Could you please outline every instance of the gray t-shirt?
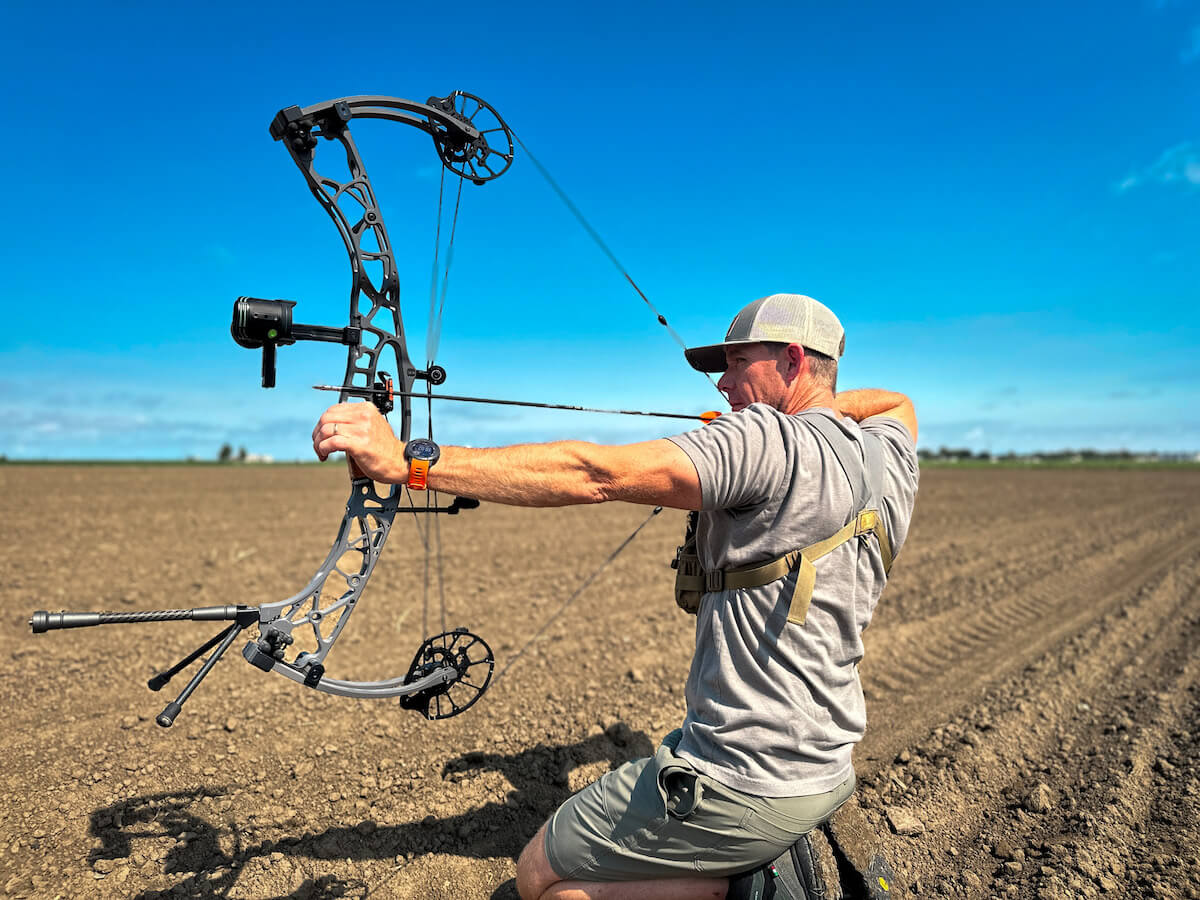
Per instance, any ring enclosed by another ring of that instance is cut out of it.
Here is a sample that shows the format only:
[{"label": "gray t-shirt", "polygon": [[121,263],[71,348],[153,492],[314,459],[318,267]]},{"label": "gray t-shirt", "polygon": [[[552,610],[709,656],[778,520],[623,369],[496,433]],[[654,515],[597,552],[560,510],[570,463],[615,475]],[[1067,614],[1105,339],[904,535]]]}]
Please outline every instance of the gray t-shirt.
[{"label": "gray t-shirt", "polygon": [[[796,796],[831,791],[852,773],[852,748],[863,736],[867,717],[856,665],[864,654],[860,635],[869,623],[886,580],[876,538],[849,541],[816,562],[816,584],[804,625],[786,622],[795,574],[765,586],[704,594],[697,617],[695,651],[686,686],[687,714],[678,751],[702,772],[734,789],[766,797]],[[790,416],[760,403],[671,439],[695,464],[702,490],[697,547],[703,568],[729,568],[762,562],[827,538],[849,521],[853,506],[850,482],[828,443],[808,421],[814,416],[830,417],[853,441],[879,441],[886,470],[880,508],[894,553],[898,554],[907,535],[920,473],[913,438],[900,421],[876,416],[857,424],[822,407]],[[861,460],[863,450],[855,443],[850,451]]]}]

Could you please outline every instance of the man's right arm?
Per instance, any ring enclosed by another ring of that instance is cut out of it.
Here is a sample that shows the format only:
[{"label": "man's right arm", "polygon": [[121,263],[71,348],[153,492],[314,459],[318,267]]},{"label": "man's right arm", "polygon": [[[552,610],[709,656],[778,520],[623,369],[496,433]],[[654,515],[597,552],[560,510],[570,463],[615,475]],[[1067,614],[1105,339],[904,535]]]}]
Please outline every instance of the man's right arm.
[{"label": "man's right arm", "polygon": [[837,411],[859,422],[874,416],[883,416],[895,419],[903,424],[910,432],[915,443],[917,439],[917,420],[914,407],[910,399],[903,394],[877,389],[857,389],[838,393],[835,398],[835,407]]}]

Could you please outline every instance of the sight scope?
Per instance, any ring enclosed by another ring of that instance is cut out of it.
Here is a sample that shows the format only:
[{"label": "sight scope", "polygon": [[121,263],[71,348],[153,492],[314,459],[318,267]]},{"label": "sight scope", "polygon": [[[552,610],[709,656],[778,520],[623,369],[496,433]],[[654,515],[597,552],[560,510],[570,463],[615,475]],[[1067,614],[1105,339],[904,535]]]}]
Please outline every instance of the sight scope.
[{"label": "sight scope", "polygon": [[293,322],[293,311],[296,301],[277,299],[270,300],[242,296],[235,301],[232,314],[231,333],[236,343],[248,349],[262,349],[262,387],[267,388],[275,387],[275,351],[277,346],[294,344],[301,339],[355,345],[361,339],[361,329],[356,327],[341,328],[301,324]]}]

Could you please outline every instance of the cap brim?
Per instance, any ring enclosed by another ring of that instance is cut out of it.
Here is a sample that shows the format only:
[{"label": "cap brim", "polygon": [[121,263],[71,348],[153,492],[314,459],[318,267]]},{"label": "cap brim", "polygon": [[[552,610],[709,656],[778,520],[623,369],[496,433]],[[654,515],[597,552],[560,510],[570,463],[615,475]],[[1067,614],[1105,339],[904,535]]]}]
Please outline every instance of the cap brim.
[{"label": "cap brim", "polygon": [[707,373],[725,372],[727,366],[724,343],[708,346],[685,349],[685,356],[690,365],[696,370]]},{"label": "cap brim", "polygon": [[765,343],[761,340],[736,340],[702,347],[685,349],[685,356],[690,365],[696,370],[707,373],[725,372],[728,367],[726,355],[726,349],[735,346]]}]

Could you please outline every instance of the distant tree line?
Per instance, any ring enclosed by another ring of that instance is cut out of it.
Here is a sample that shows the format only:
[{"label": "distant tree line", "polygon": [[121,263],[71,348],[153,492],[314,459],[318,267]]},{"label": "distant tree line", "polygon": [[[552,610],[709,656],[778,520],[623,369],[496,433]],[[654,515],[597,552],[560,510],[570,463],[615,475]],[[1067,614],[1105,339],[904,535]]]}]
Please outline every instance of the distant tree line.
[{"label": "distant tree line", "polygon": [[1092,449],[1047,451],[1020,454],[1013,452],[994,454],[988,451],[973,451],[969,449],[941,446],[935,451],[925,448],[918,449],[918,458],[924,461],[961,462],[1003,462],[1018,461],[1037,462],[1114,462],[1118,463],[1156,461],[1200,461],[1200,453],[1162,453],[1154,451],[1136,453],[1128,450],[1102,451]]},{"label": "distant tree line", "polygon": [[[227,463],[235,461],[234,451],[232,445],[226,443],[221,448],[218,455],[218,461],[222,463]],[[247,449],[243,446],[238,448],[236,456],[236,462],[245,462],[248,455]]]}]

